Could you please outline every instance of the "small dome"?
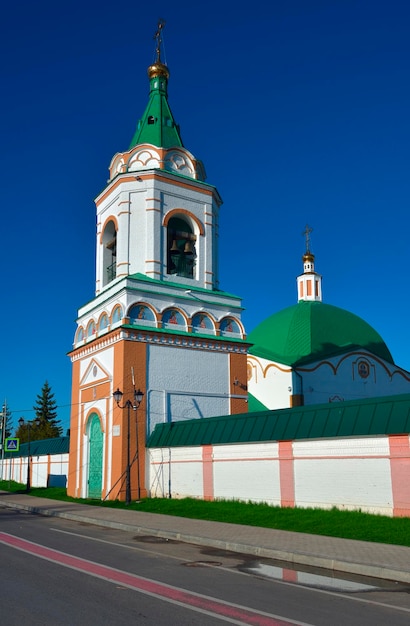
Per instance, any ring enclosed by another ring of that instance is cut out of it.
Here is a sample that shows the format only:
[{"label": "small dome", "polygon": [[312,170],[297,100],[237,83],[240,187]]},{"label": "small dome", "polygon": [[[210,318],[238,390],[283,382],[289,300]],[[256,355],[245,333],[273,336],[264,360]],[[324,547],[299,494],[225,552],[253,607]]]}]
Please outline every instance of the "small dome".
[{"label": "small dome", "polygon": [[153,64],[154,65],[149,66],[147,71],[149,78],[149,79],[153,78],[157,76],[165,76],[168,80],[170,75],[168,67],[159,61],[158,61]]},{"label": "small dome", "polygon": [[381,337],[369,324],[359,317],[343,309],[317,301],[301,301],[297,304],[287,308],[269,317],[255,328],[248,337],[249,341],[254,344],[249,352],[254,355],[288,365],[296,365],[324,359],[352,350],[363,349],[391,363],[394,362],[389,350]]}]

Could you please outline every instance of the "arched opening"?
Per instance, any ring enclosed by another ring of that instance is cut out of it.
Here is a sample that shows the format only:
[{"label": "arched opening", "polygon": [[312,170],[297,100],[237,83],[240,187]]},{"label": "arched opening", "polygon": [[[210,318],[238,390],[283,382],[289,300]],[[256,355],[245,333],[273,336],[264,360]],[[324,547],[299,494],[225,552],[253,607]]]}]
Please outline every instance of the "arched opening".
[{"label": "arched opening", "polygon": [[196,238],[189,223],[180,217],[172,217],[169,221],[167,229],[167,273],[173,275],[189,278],[193,278],[194,274],[196,255],[195,244]]},{"label": "arched opening", "polygon": [[109,323],[108,315],[105,313],[103,313],[100,318],[99,323],[99,331],[103,331],[104,330],[108,327]]},{"label": "arched opening", "polygon": [[196,333],[215,334],[215,326],[213,322],[209,316],[203,313],[196,313],[192,318],[192,332]]},{"label": "arched opening", "polygon": [[103,287],[115,279],[116,275],[117,238],[117,234],[114,221],[109,220],[105,227],[102,238],[103,252]]},{"label": "arched opening", "polygon": [[90,498],[101,499],[102,493],[102,479],[103,457],[103,433],[101,427],[99,416],[95,413],[92,413],[89,418],[87,427],[88,435],[89,454],[88,475],[88,497]]},{"label": "arched opening", "polygon": [[88,323],[87,328],[87,333],[86,331],[87,338],[91,337],[96,332],[96,328],[94,320],[92,320]]},{"label": "arched opening", "polygon": [[112,324],[115,324],[121,321],[123,316],[123,311],[121,305],[116,305],[112,313]]},{"label": "arched opening", "polygon": [[130,307],[127,315],[129,318],[130,324],[141,325],[156,326],[156,318],[154,313],[151,308],[146,305],[142,303],[138,303]]}]

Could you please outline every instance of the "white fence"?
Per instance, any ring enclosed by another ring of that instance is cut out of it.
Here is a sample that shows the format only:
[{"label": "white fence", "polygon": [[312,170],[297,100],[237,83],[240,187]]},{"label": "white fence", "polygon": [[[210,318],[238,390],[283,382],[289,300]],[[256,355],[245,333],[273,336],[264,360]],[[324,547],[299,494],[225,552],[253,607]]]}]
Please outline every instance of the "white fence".
[{"label": "white fence", "polygon": [[225,499],[259,502],[285,507],[317,508],[328,509],[334,507],[341,509],[396,516],[410,517],[410,440],[408,434],[374,437],[356,437],[218,445],[148,449],[149,492],[152,497],[171,497],[176,498],[191,497],[208,500]]},{"label": "white fence", "polygon": [[[31,470],[30,475],[30,482],[32,487],[63,486],[65,487],[67,483],[69,459],[69,453],[62,454],[48,454],[37,456],[32,456],[30,466]],[[0,475],[3,480],[12,480],[22,484],[27,484],[27,477],[28,457],[16,457],[14,458],[6,458],[0,462]]]}]

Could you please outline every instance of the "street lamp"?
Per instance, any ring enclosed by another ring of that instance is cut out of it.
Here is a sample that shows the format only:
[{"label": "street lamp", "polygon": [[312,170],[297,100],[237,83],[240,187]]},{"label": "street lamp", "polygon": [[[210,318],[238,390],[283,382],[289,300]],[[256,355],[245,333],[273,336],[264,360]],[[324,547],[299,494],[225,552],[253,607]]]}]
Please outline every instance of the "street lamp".
[{"label": "street lamp", "polygon": [[[127,408],[127,454],[126,477],[126,504],[129,505],[131,501],[131,472],[130,449],[130,411],[131,409],[136,412],[142,401],[144,394],[139,388],[137,392],[134,388],[134,402],[127,400],[122,406],[120,403],[124,393],[118,389],[113,394],[114,399],[118,407],[121,409]],[[138,420],[136,414],[136,451],[138,475],[138,501],[140,498],[140,474],[138,448]]]},{"label": "street lamp", "polygon": [[[31,421],[27,421],[28,450],[27,467],[27,475],[26,492],[29,492],[31,487],[31,463],[30,446],[30,442],[31,428],[34,422],[38,427],[40,424],[40,420],[38,417]],[[25,426],[25,421],[22,416],[18,421],[20,427]]]},{"label": "street lamp", "polygon": [[3,471],[5,452],[6,427],[7,419],[7,414],[6,405],[3,405],[3,409],[0,415],[0,435],[1,457],[1,472],[0,477],[2,481],[3,478]]}]

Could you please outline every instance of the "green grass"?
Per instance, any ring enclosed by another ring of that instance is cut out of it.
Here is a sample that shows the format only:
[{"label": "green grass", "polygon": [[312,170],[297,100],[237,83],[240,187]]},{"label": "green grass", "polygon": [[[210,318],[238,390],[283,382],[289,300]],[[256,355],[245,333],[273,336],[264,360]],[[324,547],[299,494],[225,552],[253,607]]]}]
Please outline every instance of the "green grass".
[{"label": "green grass", "polygon": [[[124,502],[75,499],[68,496],[64,488],[32,488],[30,495],[58,500],[71,501],[96,506],[102,506],[114,508],[124,508],[152,513],[262,527],[305,533],[368,541],[372,542],[410,546],[410,518],[393,518],[386,516],[368,514],[357,511],[353,512],[341,511],[335,508],[330,510],[274,507],[266,504],[248,503],[233,501],[206,501],[189,498],[179,499],[170,499],[148,498],[128,506]],[[25,492],[24,485],[7,481],[0,481],[0,490],[19,493]]]}]

